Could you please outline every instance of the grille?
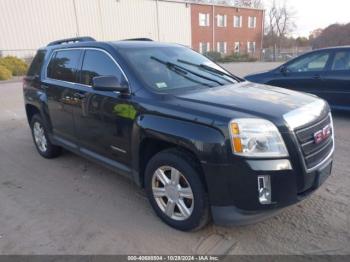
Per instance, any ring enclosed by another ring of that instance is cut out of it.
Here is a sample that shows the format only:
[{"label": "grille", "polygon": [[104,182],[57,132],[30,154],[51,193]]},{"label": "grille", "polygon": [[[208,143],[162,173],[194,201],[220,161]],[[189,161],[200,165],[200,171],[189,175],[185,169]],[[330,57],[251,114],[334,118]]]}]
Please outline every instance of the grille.
[{"label": "grille", "polygon": [[[296,135],[301,148],[305,163],[307,169],[311,169],[315,167],[329,156],[333,148],[333,128],[331,119],[330,115],[318,122],[306,127],[296,130]],[[327,125],[331,125],[331,135],[326,139],[316,144],[314,136],[318,131],[323,130]]]}]

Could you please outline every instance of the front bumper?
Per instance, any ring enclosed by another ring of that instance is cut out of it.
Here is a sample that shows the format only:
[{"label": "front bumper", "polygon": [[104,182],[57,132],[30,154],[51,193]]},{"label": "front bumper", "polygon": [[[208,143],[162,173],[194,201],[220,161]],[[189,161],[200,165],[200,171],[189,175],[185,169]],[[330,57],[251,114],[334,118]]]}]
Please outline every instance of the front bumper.
[{"label": "front bumper", "polygon": [[[294,204],[304,199],[321,186],[331,173],[333,160],[332,157],[316,170],[311,173],[301,174],[300,169],[288,165],[290,159],[270,160],[257,160],[253,161],[249,160],[234,161],[232,165],[214,165],[206,164],[204,168],[211,206],[212,216],[215,223],[222,225],[244,225],[258,222],[275,215],[283,208]],[[259,202],[258,183],[257,178],[260,176],[270,176],[271,180],[271,204],[264,205]],[[300,176],[305,176],[303,180],[304,184],[300,187]]]},{"label": "front bumper", "polygon": [[238,209],[234,206],[227,206],[223,207],[215,206],[211,206],[212,217],[216,225],[227,226],[242,226],[246,225],[253,224],[263,221],[280,213],[281,209],[272,210],[268,211],[256,212],[250,211],[246,211]]}]

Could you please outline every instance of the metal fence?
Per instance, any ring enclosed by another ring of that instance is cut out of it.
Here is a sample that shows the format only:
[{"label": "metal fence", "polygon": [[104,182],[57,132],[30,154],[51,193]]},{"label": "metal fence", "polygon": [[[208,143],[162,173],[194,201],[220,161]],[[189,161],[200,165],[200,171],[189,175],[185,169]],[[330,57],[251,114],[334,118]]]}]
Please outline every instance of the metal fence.
[{"label": "metal fence", "polygon": [[312,51],[312,47],[304,47],[284,48],[279,50],[276,48],[270,47],[272,48],[266,48],[262,50],[261,60],[265,62],[284,62],[294,58],[303,54],[307,52]]}]

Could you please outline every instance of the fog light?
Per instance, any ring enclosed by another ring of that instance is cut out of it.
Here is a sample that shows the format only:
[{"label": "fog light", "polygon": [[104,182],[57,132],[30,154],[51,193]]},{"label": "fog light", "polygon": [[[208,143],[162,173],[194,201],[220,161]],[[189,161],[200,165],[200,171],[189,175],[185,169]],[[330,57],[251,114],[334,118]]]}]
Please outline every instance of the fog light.
[{"label": "fog light", "polygon": [[259,176],[258,179],[258,186],[259,198],[259,202],[264,205],[269,204],[271,204],[271,187],[270,176]]}]

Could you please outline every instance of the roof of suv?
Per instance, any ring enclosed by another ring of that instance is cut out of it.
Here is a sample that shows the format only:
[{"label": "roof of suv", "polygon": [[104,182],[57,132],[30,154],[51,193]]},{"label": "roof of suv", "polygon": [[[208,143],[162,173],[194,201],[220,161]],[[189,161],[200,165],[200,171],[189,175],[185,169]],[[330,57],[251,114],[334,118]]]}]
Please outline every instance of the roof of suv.
[{"label": "roof of suv", "polygon": [[116,41],[114,42],[106,42],[104,43],[110,44],[115,47],[122,47],[120,48],[128,47],[132,48],[145,47],[168,47],[181,46],[178,44],[166,43],[150,41]]},{"label": "roof of suv", "polygon": [[179,44],[175,44],[167,43],[156,42],[146,38],[132,39],[128,40],[112,41],[96,41],[92,38],[88,37],[81,37],[79,38],[74,38],[66,39],[55,41],[51,43],[45,48],[49,49],[66,48],[91,47],[102,47],[107,45],[114,48],[129,48],[150,47],[171,47],[180,46]]},{"label": "roof of suv", "polygon": [[340,46],[328,47],[312,50],[315,51],[330,50],[345,49],[350,49],[350,45],[346,45],[348,46]]}]

